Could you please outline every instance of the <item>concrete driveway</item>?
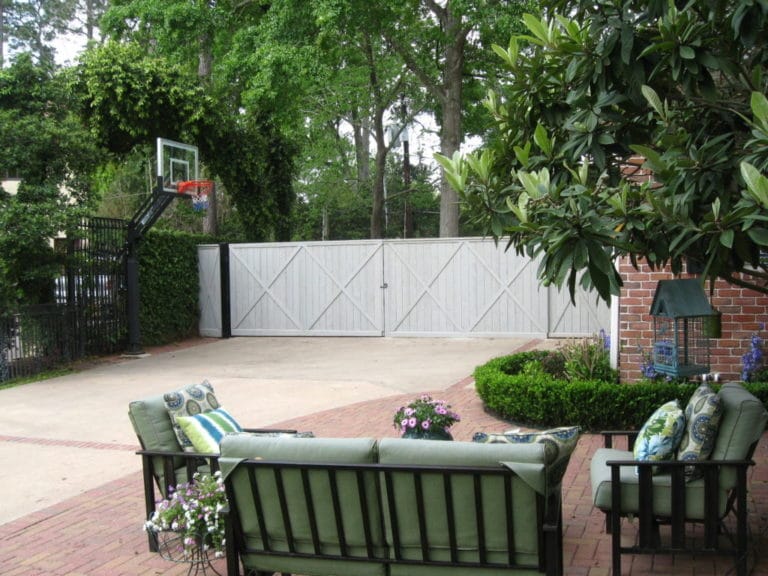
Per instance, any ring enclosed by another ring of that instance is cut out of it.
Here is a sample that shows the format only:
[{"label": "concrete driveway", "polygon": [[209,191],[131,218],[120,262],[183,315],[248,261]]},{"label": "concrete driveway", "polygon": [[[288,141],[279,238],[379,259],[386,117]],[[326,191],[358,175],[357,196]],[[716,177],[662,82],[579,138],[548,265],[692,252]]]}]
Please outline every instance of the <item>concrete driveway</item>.
[{"label": "concrete driveway", "polygon": [[129,401],[207,379],[213,384],[220,402],[246,427],[264,427],[296,417],[367,400],[411,392],[443,390],[470,375],[475,367],[494,357],[530,347],[541,342],[515,338],[503,339],[405,338],[279,338],[266,337],[199,341],[196,346],[175,348],[141,358],[99,363],[76,373],[0,391],[0,495],[0,525],[140,469],[140,460],[133,452],[139,446],[126,414]]}]

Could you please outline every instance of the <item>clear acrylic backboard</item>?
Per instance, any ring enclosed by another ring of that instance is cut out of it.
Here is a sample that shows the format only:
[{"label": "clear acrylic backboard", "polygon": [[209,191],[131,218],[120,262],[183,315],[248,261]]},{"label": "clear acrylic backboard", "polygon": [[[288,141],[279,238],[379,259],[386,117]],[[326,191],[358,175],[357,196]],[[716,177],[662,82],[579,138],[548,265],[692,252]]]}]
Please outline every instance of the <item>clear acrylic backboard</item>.
[{"label": "clear acrylic backboard", "polygon": [[178,182],[199,180],[198,147],[162,138],[157,138],[157,172],[158,180],[162,179],[162,188],[164,192],[177,193]]}]

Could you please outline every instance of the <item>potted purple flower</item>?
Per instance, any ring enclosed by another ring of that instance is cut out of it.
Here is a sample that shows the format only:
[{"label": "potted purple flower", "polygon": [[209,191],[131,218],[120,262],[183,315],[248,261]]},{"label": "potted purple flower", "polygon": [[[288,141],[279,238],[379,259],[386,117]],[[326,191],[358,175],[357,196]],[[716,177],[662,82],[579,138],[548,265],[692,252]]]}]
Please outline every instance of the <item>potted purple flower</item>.
[{"label": "potted purple flower", "polygon": [[452,437],[448,429],[455,423],[461,420],[459,415],[451,410],[450,405],[440,400],[435,400],[430,396],[424,395],[405,406],[400,407],[395,414],[393,419],[394,427],[400,431],[403,438],[414,438],[452,440]]}]

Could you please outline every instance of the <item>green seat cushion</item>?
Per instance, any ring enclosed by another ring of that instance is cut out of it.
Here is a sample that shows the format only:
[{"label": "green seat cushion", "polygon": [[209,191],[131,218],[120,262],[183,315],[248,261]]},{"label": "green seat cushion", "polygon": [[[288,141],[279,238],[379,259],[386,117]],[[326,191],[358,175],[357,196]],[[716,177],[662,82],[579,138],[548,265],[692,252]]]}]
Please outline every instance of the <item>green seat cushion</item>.
[{"label": "green seat cushion", "polygon": [[[605,512],[612,509],[612,501],[611,469],[606,463],[610,461],[634,461],[633,452],[623,450],[602,448],[595,452],[590,465],[590,478],[594,505]],[[637,514],[639,510],[639,481],[635,466],[622,466],[621,471],[621,515]],[[671,477],[666,474],[653,475],[653,509],[656,514],[667,517],[671,515]],[[691,519],[704,519],[704,488],[702,478],[687,482],[685,490],[686,498],[686,518]],[[720,490],[718,513],[724,515],[727,496],[725,490]]]},{"label": "green seat cushion", "polygon": [[192,442],[186,435],[179,424],[176,418],[191,416],[220,408],[220,405],[216,397],[213,386],[206,380],[199,384],[190,385],[169,393],[163,394],[164,402],[179,444],[184,451],[192,452],[196,451]]},{"label": "green seat cushion", "polygon": [[219,452],[219,444],[224,434],[242,432],[242,428],[230,414],[223,408],[189,416],[177,416],[176,420],[186,436],[192,443],[197,452],[214,454]]},{"label": "green seat cushion", "polygon": [[685,431],[685,416],[676,399],[659,407],[642,426],[634,445],[634,459],[641,461],[661,461],[673,459]]}]

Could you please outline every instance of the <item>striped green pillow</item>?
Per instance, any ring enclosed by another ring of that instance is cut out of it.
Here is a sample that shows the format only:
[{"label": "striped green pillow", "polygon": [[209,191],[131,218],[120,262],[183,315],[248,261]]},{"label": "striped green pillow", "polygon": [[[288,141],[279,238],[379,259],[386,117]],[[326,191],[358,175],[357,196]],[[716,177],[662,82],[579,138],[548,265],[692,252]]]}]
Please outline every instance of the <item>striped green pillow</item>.
[{"label": "striped green pillow", "polygon": [[233,432],[242,432],[242,428],[228,412],[222,408],[189,416],[177,416],[176,420],[183,431],[192,443],[196,452],[215,454],[219,453],[219,444],[225,434]]}]

